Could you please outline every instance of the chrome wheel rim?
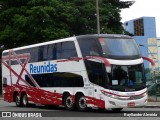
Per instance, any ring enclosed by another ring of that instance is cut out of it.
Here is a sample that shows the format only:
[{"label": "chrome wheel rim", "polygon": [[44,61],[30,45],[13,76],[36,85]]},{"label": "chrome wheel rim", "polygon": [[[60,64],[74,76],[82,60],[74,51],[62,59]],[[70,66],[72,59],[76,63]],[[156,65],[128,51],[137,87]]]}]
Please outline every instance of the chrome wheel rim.
[{"label": "chrome wheel rim", "polygon": [[66,98],[66,102],[65,100],[67,108],[72,108],[73,104],[73,102],[71,96],[69,96]]},{"label": "chrome wheel rim", "polygon": [[16,98],[16,104],[19,105],[20,105],[20,100],[18,96]]},{"label": "chrome wheel rim", "polygon": [[23,104],[26,105],[27,103],[27,95],[24,95],[23,98]]},{"label": "chrome wheel rim", "polygon": [[86,100],[84,96],[80,98],[79,101],[79,107],[83,109],[87,108],[86,107]]}]

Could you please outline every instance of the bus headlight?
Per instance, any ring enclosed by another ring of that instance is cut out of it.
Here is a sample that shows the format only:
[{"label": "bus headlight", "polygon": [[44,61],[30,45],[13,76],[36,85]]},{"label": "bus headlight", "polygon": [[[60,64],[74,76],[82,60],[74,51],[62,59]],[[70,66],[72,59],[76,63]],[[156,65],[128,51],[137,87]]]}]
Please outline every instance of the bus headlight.
[{"label": "bus headlight", "polygon": [[148,95],[146,91],[145,93],[144,93],[140,96],[144,97]]},{"label": "bus headlight", "polygon": [[120,97],[111,93],[109,93],[105,91],[101,91],[104,95],[112,98],[118,99]]},{"label": "bus headlight", "polygon": [[110,97],[112,98],[119,99],[119,97],[115,95],[111,95]]}]

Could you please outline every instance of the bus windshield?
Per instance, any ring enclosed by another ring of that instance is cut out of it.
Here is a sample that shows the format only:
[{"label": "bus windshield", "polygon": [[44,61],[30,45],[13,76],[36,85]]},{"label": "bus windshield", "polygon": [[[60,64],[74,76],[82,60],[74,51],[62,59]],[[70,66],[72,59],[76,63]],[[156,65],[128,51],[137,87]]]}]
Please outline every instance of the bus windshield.
[{"label": "bus windshield", "polygon": [[112,65],[112,69],[111,73],[108,73],[109,81],[110,84],[109,85],[110,88],[115,90],[126,91],[132,91],[142,89],[144,88],[146,83],[145,76],[143,68],[143,64],[138,64],[140,65],[132,65],[124,66],[116,65]]},{"label": "bus windshield", "polygon": [[127,59],[129,58],[134,59],[132,58],[136,59],[141,57],[140,54],[139,49],[136,44],[134,40],[135,39],[117,38],[99,38],[99,41],[102,47],[103,52],[103,56],[108,58],[119,59],[117,58],[121,59],[125,59],[125,58]]}]

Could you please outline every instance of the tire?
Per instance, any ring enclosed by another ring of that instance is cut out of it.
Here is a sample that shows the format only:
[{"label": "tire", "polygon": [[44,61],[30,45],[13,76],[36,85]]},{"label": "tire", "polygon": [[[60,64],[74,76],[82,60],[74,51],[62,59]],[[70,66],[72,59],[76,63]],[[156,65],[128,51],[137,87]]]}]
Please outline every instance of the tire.
[{"label": "tire", "polygon": [[72,100],[72,96],[68,94],[67,93],[64,97],[64,105],[67,110],[73,110],[74,109],[74,105]]},{"label": "tire", "polygon": [[112,111],[116,112],[120,112],[123,108],[113,108]]},{"label": "tire", "polygon": [[29,106],[28,101],[28,99],[27,94],[23,93],[25,94],[22,94],[21,101],[23,107],[28,107]]},{"label": "tire", "polygon": [[84,95],[83,94],[79,94],[76,100],[76,106],[78,110],[82,112],[87,111],[88,107],[87,109],[86,99]]},{"label": "tire", "polygon": [[22,107],[22,103],[20,98],[18,94],[16,94],[15,97],[15,103],[17,107]]}]

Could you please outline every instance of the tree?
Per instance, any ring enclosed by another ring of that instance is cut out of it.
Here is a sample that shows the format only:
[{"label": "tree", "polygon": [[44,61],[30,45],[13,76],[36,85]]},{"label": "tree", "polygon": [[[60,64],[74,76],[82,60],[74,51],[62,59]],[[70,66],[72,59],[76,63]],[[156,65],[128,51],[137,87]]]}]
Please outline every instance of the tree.
[{"label": "tree", "polygon": [[67,24],[65,22],[68,18],[68,17],[71,12],[67,12],[70,8],[62,2],[59,2],[59,0],[27,0],[29,1],[23,0],[1,0],[1,4],[0,19],[0,41],[6,46],[4,47],[10,48],[24,45],[29,44],[45,41],[53,39],[65,37],[70,35],[69,32],[69,28]]},{"label": "tree", "polygon": [[[96,14],[96,0],[64,0],[65,2],[69,1],[71,2],[73,7],[74,7],[74,12],[73,10],[74,17],[72,21],[71,22],[72,25],[69,26],[75,25],[72,27],[71,28],[71,33],[76,35],[85,34],[93,34],[97,33]],[[121,22],[120,23],[121,19],[120,15],[121,9],[122,9],[130,7],[134,2],[133,1],[129,1],[111,0],[99,0],[100,22],[101,27],[100,29],[101,33],[123,33],[125,32]]]},{"label": "tree", "polygon": [[[0,43],[4,45],[6,49],[40,42],[67,37],[75,35],[86,34],[93,34],[97,33],[96,22],[96,0],[0,0]],[[122,8],[127,8],[133,4],[133,2],[126,2],[118,0],[99,0],[100,15],[101,33],[123,33],[124,31],[121,21],[120,12]]]}]

